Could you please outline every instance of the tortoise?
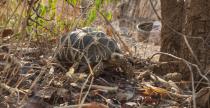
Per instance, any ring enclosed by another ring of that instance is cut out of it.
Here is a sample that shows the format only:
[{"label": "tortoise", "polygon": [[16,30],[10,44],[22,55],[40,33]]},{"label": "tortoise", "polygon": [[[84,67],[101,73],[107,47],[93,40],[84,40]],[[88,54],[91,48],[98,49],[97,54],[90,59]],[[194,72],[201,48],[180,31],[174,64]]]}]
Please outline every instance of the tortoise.
[{"label": "tortoise", "polygon": [[91,27],[83,27],[85,28],[78,29],[74,31],[70,32],[63,36],[61,38],[59,42],[58,50],[55,56],[57,60],[63,64],[64,65],[68,65],[74,63],[78,63],[79,67],[78,71],[82,72],[88,69],[88,62],[92,67],[93,65],[93,69],[94,75],[98,76],[104,70],[102,69],[111,68],[121,68],[129,77],[134,74],[132,74],[132,66],[128,59],[124,56],[117,43],[114,39],[109,36],[107,36],[104,32],[100,31],[95,28]]}]

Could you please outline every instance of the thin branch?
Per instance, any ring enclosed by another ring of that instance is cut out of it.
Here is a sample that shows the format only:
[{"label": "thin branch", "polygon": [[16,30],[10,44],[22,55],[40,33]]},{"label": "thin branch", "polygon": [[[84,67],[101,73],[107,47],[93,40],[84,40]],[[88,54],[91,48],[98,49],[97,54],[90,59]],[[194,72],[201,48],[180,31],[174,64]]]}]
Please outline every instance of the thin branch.
[{"label": "thin branch", "polygon": [[98,10],[96,11],[103,17],[106,22],[112,29],[113,31],[114,29],[114,33],[112,30],[112,34],[113,33],[116,38],[117,36],[117,40],[118,38],[121,44],[122,44],[124,49],[130,54],[131,54],[131,52],[129,48],[123,41],[120,37],[119,35],[114,28],[103,14],[104,13],[102,13]]}]

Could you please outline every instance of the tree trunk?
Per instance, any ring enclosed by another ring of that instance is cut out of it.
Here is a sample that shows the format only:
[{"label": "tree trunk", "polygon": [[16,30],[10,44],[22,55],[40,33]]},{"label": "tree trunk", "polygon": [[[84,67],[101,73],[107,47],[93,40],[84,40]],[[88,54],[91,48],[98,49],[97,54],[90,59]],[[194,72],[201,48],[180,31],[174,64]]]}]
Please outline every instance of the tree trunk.
[{"label": "tree trunk", "polygon": [[[161,40],[161,47],[160,51],[162,52],[169,53],[176,56],[180,56],[180,48],[181,42],[180,44],[181,36],[174,32],[175,31],[180,32],[180,34],[183,30],[184,14],[184,0],[178,0],[180,1],[174,0],[161,0],[161,9],[162,21]],[[168,62],[167,64],[161,65],[159,69],[161,69],[162,70],[156,70],[156,72],[158,71],[158,73],[163,74],[165,74],[169,72],[176,72],[179,70],[179,66],[176,60],[172,59],[172,58],[165,55],[161,55],[159,61],[162,62]]]},{"label": "tree trunk", "polygon": [[[202,71],[208,70],[210,67],[210,24],[210,11],[209,13],[210,7],[210,0],[192,0],[190,6],[189,15],[188,13],[187,20],[187,26],[186,30],[188,38],[187,37],[188,42],[194,53],[195,57],[191,54],[188,48],[185,43],[182,44],[182,48],[181,57],[182,57],[191,62],[197,64]],[[185,77],[189,79],[190,75],[189,69],[185,66],[182,66],[181,69],[182,72],[187,74],[189,74]],[[197,71],[193,70],[194,72],[195,79],[200,79],[200,76],[199,76]]]}]

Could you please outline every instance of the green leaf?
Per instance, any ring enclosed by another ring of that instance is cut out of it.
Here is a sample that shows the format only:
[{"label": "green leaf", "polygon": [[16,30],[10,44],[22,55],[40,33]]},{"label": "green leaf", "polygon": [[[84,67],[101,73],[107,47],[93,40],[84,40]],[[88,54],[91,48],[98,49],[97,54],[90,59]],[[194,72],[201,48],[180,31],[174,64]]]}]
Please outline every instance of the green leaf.
[{"label": "green leaf", "polygon": [[56,8],[57,0],[48,0],[48,3],[49,7],[48,5],[49,8],[47,12],[50,14],[48,14],[50,18],[50,19],[54,19],[56,11]]},{"label": "green leaf", "polygon": [[108,21],[111,21],[112,17],[112,13],[110,12],[106,12],[105,14],[105,18],[106,17]]},{"label": "green leaf", "polygon": [[87,18],[87,25],[91,24],[96,18],[96,12],[97,14],[96,9],[97,8],[92,8],[89,12]]},{"label": "green leaf", "polygon": [[55,10],[56,6],[57,0],[49,0],[48,3],[49,3],[49,7],[54,10]]},{"label": "green leaf", "polygon": [[100,0],[95,0],[95,4],[97,9],[99,9],[101,7],[102,1]]},{"label": "green leaf", "polygon": [[76,6],[77,2],[77,0],[67,0],[67,3],[72,4],[74,6]]},{"label": "green leaf", "polygon": [[40,12],[39,12],[41,16],[44,16],[45,15],[47,11],[47,7],[41,4],[40,5]]},{"label": "green leaf", "polygon": [[43,19],[39,18],[37,21],[40,25],[44,25],[46,23]]}]

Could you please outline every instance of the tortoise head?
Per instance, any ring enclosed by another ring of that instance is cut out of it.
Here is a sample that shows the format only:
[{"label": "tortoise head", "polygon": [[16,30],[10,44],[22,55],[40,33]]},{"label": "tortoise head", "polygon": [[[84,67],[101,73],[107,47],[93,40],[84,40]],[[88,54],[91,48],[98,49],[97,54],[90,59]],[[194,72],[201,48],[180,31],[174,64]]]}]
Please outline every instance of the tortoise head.
[{"label": "tortoise head", "polygon": [[116,65],[122,69],[124,73],[125,72],[128,76],[129,77],[133,77],[134,73],[133,75],[133,69],[132,62],[129,62],[131,61],[122,54],[118,53],[114,53],[112,54],[111,55],[111,63],[114,65]]},{"label": "tortoise head", "polygon": [[111,63],[115,64],[119,64],[117,63],[122,64],[123,64],[127,62],[128,63],[132,65],[133,67],[134,65],[134,60],[131,58],[127,57],[120,53],[115,53],[117,52],[111,54]]}]

